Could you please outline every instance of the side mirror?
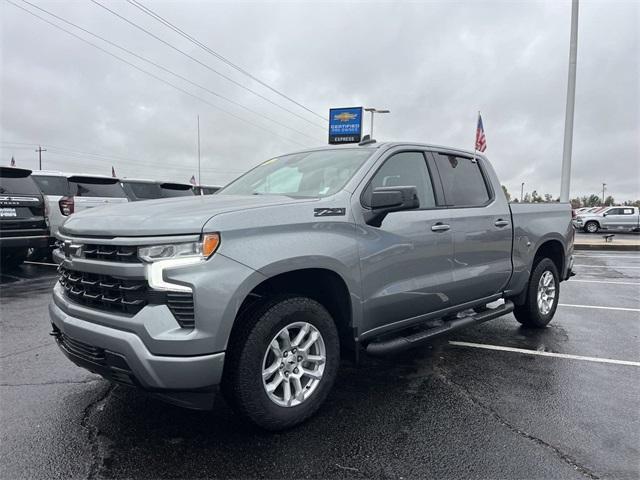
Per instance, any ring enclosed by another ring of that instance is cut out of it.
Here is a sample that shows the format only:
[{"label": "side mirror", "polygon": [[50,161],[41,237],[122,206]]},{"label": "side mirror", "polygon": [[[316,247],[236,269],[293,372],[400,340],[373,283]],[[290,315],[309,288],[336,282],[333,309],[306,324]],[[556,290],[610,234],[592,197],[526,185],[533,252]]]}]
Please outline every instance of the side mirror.
[{"label": "side mirror", "polygon": [[371,193],[369,199],[370,210],[367,210],[364,215],[366,224],[376,227],[380,227],[382,222],[388,213],[416,209],[420,207],[416,186],[397,186],[395,187],[379,187],[374,189]]},{"label": "side mirror", "polygon": [[606,212],[605,212],[603,213],[603,217],[605,217],[609,214]]}]

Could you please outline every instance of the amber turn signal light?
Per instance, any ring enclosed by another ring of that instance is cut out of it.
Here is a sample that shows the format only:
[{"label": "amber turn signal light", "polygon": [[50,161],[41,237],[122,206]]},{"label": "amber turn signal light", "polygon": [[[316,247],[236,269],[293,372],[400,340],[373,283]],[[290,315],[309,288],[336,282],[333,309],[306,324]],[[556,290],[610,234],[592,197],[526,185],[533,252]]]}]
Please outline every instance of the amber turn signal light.
[{"label": "amber turn signal light", "polygon": [[209,258],[217,249],[220,243],[220,238],[219,234],[215,233],[207,234],[203,235],[202,248],[202,253],[205,258]]}]

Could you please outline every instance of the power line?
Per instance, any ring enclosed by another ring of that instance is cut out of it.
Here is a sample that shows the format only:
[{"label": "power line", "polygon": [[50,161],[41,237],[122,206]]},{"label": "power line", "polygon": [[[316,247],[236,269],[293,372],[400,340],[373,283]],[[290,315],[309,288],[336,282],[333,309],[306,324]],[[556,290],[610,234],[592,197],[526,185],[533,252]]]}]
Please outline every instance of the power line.
[{"label": "power line", "polygon": [[[4,146],[0,145],[0,149],[7,150],[30,150],[35,146],[42,145],[46,146],[50,154],[61,155],[67,155],[74,158],[81,158],[87,161],[87,157],[96,157],[90,160],[110,162],[117,160],[125,161],[131,164],[150,167],[158,167],[156,163],[143,162],[124,157],[101,154],[72,149],[65,147],[60,147],[47,144],[38,144],[19,142],[0,142]],[[239,174],[244,173],[244,170],[220,170],[208,168],[203,168],[203,170],[223,174]],[[168,168],[191,169],[189,167],[172,166]]]},{"label": "power line", "polygon": [[226,64],[277,94],[319,118],[328,122],[328,119],[322,116],[261,80],[252,74],[223,56],[192,36],[187,33],[152,10],[136,0],[127,0],[129,3],[166,26],[172,30],[201,48]]},{"label": "power line", "polygon": [[301,143],[283,136],[271,130],[260,125],[245,119],[214,104],[201,97],[190,92],[152,73],[147,71],[123,58],[83,38],[27,9],[18,5],[11,0],[5,0],[10,4],[26,12],[52,26],[78,39],[83,42],[88,44],[145,74],[185,94],[201,101],[216,109],[221,111],[230,116],[267,132],[273,135],[284,139],[290,142],[304,147],[305,145]]},{"label": "power line", "polygon": [[96,0],[90,0],[90,1],[124,21],[134,27],[190,59],[237,86],[244,89],[283,110],[315,126],[324,130],[324,126],[318,124],[309,120],[295,112],[275,102],[256,91],[249,88],[226,75],[220,72],[186,52],[182,50],[154,34],[153,33],[102,4]]},{"label": "power line", "polygon": [[63,22],[88,34],[143,61],[176,77],[211,94],[254,114],[262,117],[278,125],[291,130],[312,140],[316,140],[300,130],[295,129],[268,116],[262,114],[245,106],[240,103],[233,100],[193,81],[161,65],[138,54],[101,36],[94,33],[82,27],[36,5],[26,0],[21,0],[25,3]]}]

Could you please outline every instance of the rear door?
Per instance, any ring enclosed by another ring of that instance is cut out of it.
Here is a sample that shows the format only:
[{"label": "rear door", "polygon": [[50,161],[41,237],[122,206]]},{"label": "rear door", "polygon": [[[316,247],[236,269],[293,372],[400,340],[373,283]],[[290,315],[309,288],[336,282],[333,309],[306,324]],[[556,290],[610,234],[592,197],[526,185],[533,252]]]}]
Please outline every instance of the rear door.
[{"label": "rear door", "polygon": [[48,234],[47,228],[44,216],[44,201],[41,193],[30,175],[31,170],[7,167],[0,167],[0,234],[2,238],[32,236],[44,236]]},{"label": "rear door", "polygon": [[637,227],[638,223],[638,219],[637,210],[633,207],[616,207],[607,211],[603,222],[608,229],[614,230],[618,229],[623,230],[631,230]]},{"label": "rear door", "polygon": [[447,209],[438,205],[437,199],[441,190],[436,175],[428,167],[424,151],[417,150],[395,150],[386,157],[371,178],[359,199],[362,207],[367,208],[371,190],[377,187],[396,186],[416,186],[420,203],[420,209],[389,213],[378,228],[364,224],[358,239],[364,301],[364,316],[362,333],[379,331],[395,323],[406,321],[410,323],[416,317],[446,308],[450,305],[450,291],[452,287],[452,270],[451,265],[453,249]]},{"label": "rear door", "polygon": [[451,229],[453,237],[453,279],[455,286],[451,296],[453,305],[458,305],[494,295],[500,292],[505,288],[512,271],[511,255],[512,249],[512,230],[509,206],[502,191],[495,192],[491,184],[498,184],[497,178],[483,158],[473,159],[469,156],[455,152],[433,152],[433,156],[442,184],[445,198],[451,220]]},{"label": "rear door", "polygon": [[120,203],[129,202],[126,194],[117,178],[82,176],[72,176],[68,178],[70,190],[70,195],[74,197],[74,212],[79,212],[93,207],[106,205],[112,203]]}]

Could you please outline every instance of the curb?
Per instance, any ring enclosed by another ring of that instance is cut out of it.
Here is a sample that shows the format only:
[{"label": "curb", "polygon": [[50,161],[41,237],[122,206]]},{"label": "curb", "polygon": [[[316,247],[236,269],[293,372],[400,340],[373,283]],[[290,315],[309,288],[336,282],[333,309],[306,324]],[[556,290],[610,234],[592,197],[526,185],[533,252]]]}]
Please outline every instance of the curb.
[{"label": "curb", "polygon": [[640,245],[630,244],[617,244],[610,242],[606,244],[602,243],[598,244],[580,244],[574,243],[574,250],[593,250],[616,251],[636,251],[640,252]]}]

